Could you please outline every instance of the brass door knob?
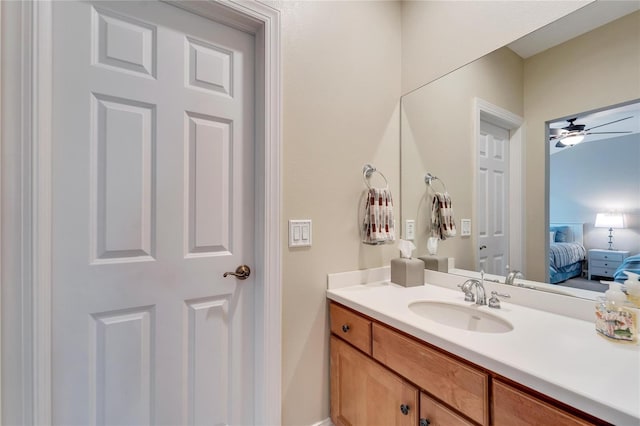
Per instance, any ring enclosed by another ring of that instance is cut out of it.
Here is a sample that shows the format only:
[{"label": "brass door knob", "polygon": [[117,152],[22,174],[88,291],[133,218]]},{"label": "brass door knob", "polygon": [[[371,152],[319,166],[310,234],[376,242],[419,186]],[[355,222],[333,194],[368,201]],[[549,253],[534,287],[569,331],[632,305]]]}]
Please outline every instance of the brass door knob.
[{"label": "brass door knob", "polygon": [[239,265],[235,271],[236,272],[225,272],[222,277],[227,277],[231,275],[236,277],[238,279],[243,280],[247,279],[250,275],[251,271],[249,267],[250,266],[244,265]]}]

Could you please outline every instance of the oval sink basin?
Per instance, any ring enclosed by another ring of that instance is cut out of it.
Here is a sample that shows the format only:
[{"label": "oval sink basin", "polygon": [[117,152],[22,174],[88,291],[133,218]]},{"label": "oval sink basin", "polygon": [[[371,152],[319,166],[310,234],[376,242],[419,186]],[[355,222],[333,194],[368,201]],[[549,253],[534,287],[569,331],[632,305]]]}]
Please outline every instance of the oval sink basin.
[{"label": "oval sink basin", "polygon": [[409,304],[409,309],[413,312],[422,317],[436,322],[443,325],[460,329],[465,330],[486,333],[505,333],[513,330],[512,324],[505,320],[497,316],[480,309],[475,306],[465,306],[446,302],[428,301],[417,301]]}]

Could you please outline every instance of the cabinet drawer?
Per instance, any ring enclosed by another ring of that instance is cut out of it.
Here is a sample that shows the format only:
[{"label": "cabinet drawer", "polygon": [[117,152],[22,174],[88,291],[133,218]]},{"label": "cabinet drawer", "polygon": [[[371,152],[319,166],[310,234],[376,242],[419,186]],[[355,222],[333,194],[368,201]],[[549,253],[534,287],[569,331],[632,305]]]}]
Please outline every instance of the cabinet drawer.
[{"label": "cabinet drawer", "polygon": [[614,271],[623,263],[619,261],[603,260],[592,260],[591,264],[590,266],[599,268],[603,268],[611,270],[612,268]]},{"label": "cabinet drawer", "polygon": [[494,426],[533,425],[578,426],[593,425],[593,423],[588,422],[523,392],[497,380],[493,380],[493,422]]},{"label": "cabinet drawer", "polygon": [[331,332],[340,337],[367,354],[371,356],[371,321],[365,318],[336,304],[330,303],[330,318]]},{"label": "cabinet drawer", "polygon": [[616,268],[590,267],[589,270],[589,274],[591,275],[608,277],[612,277],[616,270]]},{"label": "cabinet drawer", "polygon": [[460,416],[435,400],[423,393],[421,393],[420,404],[420,419],[424,419],[428,421],[427,425],[434,426],[474,426],[474,424]]},{"label": "cabinet drawer", "polygon": [[605,260],[623,262],[624,258],[623,254],[615,252],[609,253],[605,251],[601,251],[603,252],[591,252],[589,256],[590,260]]},{"label": "cabinet drawer", "polygon": [[488,401],[488,375],[472,367],[460,362],[422,344],[378,324],[373,324],[373,357],[388,367],[395,371],[432,395],[482,425],[488,425],[489,418]]}]

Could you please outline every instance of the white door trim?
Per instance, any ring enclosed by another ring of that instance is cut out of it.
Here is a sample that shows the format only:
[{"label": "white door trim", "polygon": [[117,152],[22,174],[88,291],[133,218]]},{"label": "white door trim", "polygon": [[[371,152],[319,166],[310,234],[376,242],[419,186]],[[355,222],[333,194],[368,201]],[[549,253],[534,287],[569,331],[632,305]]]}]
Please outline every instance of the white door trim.
[{"label": "white door trim", "polygon": [[[477,186],[478,148],[480,141],[480,123],[481,119],[506,129],[510,130],[509,149],[509,162],[510,166],[509,177],[509,198],[508,202],[510,207],[509,222],[509,261],[511,266],[524,272],[524,230],[524,195],[523,164],[524,119],[516,114],[476,97],[473,103],[474,154],[473,211],[473,217],[477,219]],[[477,248],[477,227],[475,227],[473,246]],[[474,264],[478,265],[477,250],[474,249]]]},{"label": "white door trim", "polygon": [[[0,260],[2,304],[13,309],[1,309],[2,324],[12,324],[11,330],[2,334],[2,394],[1,419],[11,423],[29,425],[51,424],[51,238],[51,187],[52,47],[52,3],[48,0],[36,2],[1,2],[2,14],[10,24],[0,28],[2,38],[6,43],[2,52],[2,150],[15,154],[10,162],[5,154],[2,159],[3,184],[0,204],[3,241]],[[281,240],[280,236],[281,172],[280,16],[278,11],[258,1],[231,1],[179,2],[178,6],[255,35],[256,41],[256,273],[260,286],[256,295],[255,424],[281,424]],[[15,105],[15,109],[8,113],[6,105]],[[13,399],[6,403],[9,392]]]}]

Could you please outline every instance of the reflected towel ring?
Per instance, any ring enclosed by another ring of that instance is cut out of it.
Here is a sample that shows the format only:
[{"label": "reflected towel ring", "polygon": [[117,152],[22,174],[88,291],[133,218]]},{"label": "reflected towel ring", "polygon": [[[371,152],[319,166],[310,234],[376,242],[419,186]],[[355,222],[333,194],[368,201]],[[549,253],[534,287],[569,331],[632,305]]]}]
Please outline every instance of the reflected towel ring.
[{"label": "reflected towel ring", "polygon": [[435,180],[439,181],[443,188],[445,193],[448,193],[446,186],[442,180],[436,176],[432,175],[431,173],[427,172],[424,179],[425,179],[425,183],[431,187],[434,180]]},{"label": "reflected towel ring", "polygon": [[373,189],[368,180],[374,172],[379,174],[384,180],[385,184],[385,188],[389,189],[388,188],[388,182],[386,178],[383,174],[370,164],[365,164],[363,167],[363,180],[366,185],[369,189]]}]

